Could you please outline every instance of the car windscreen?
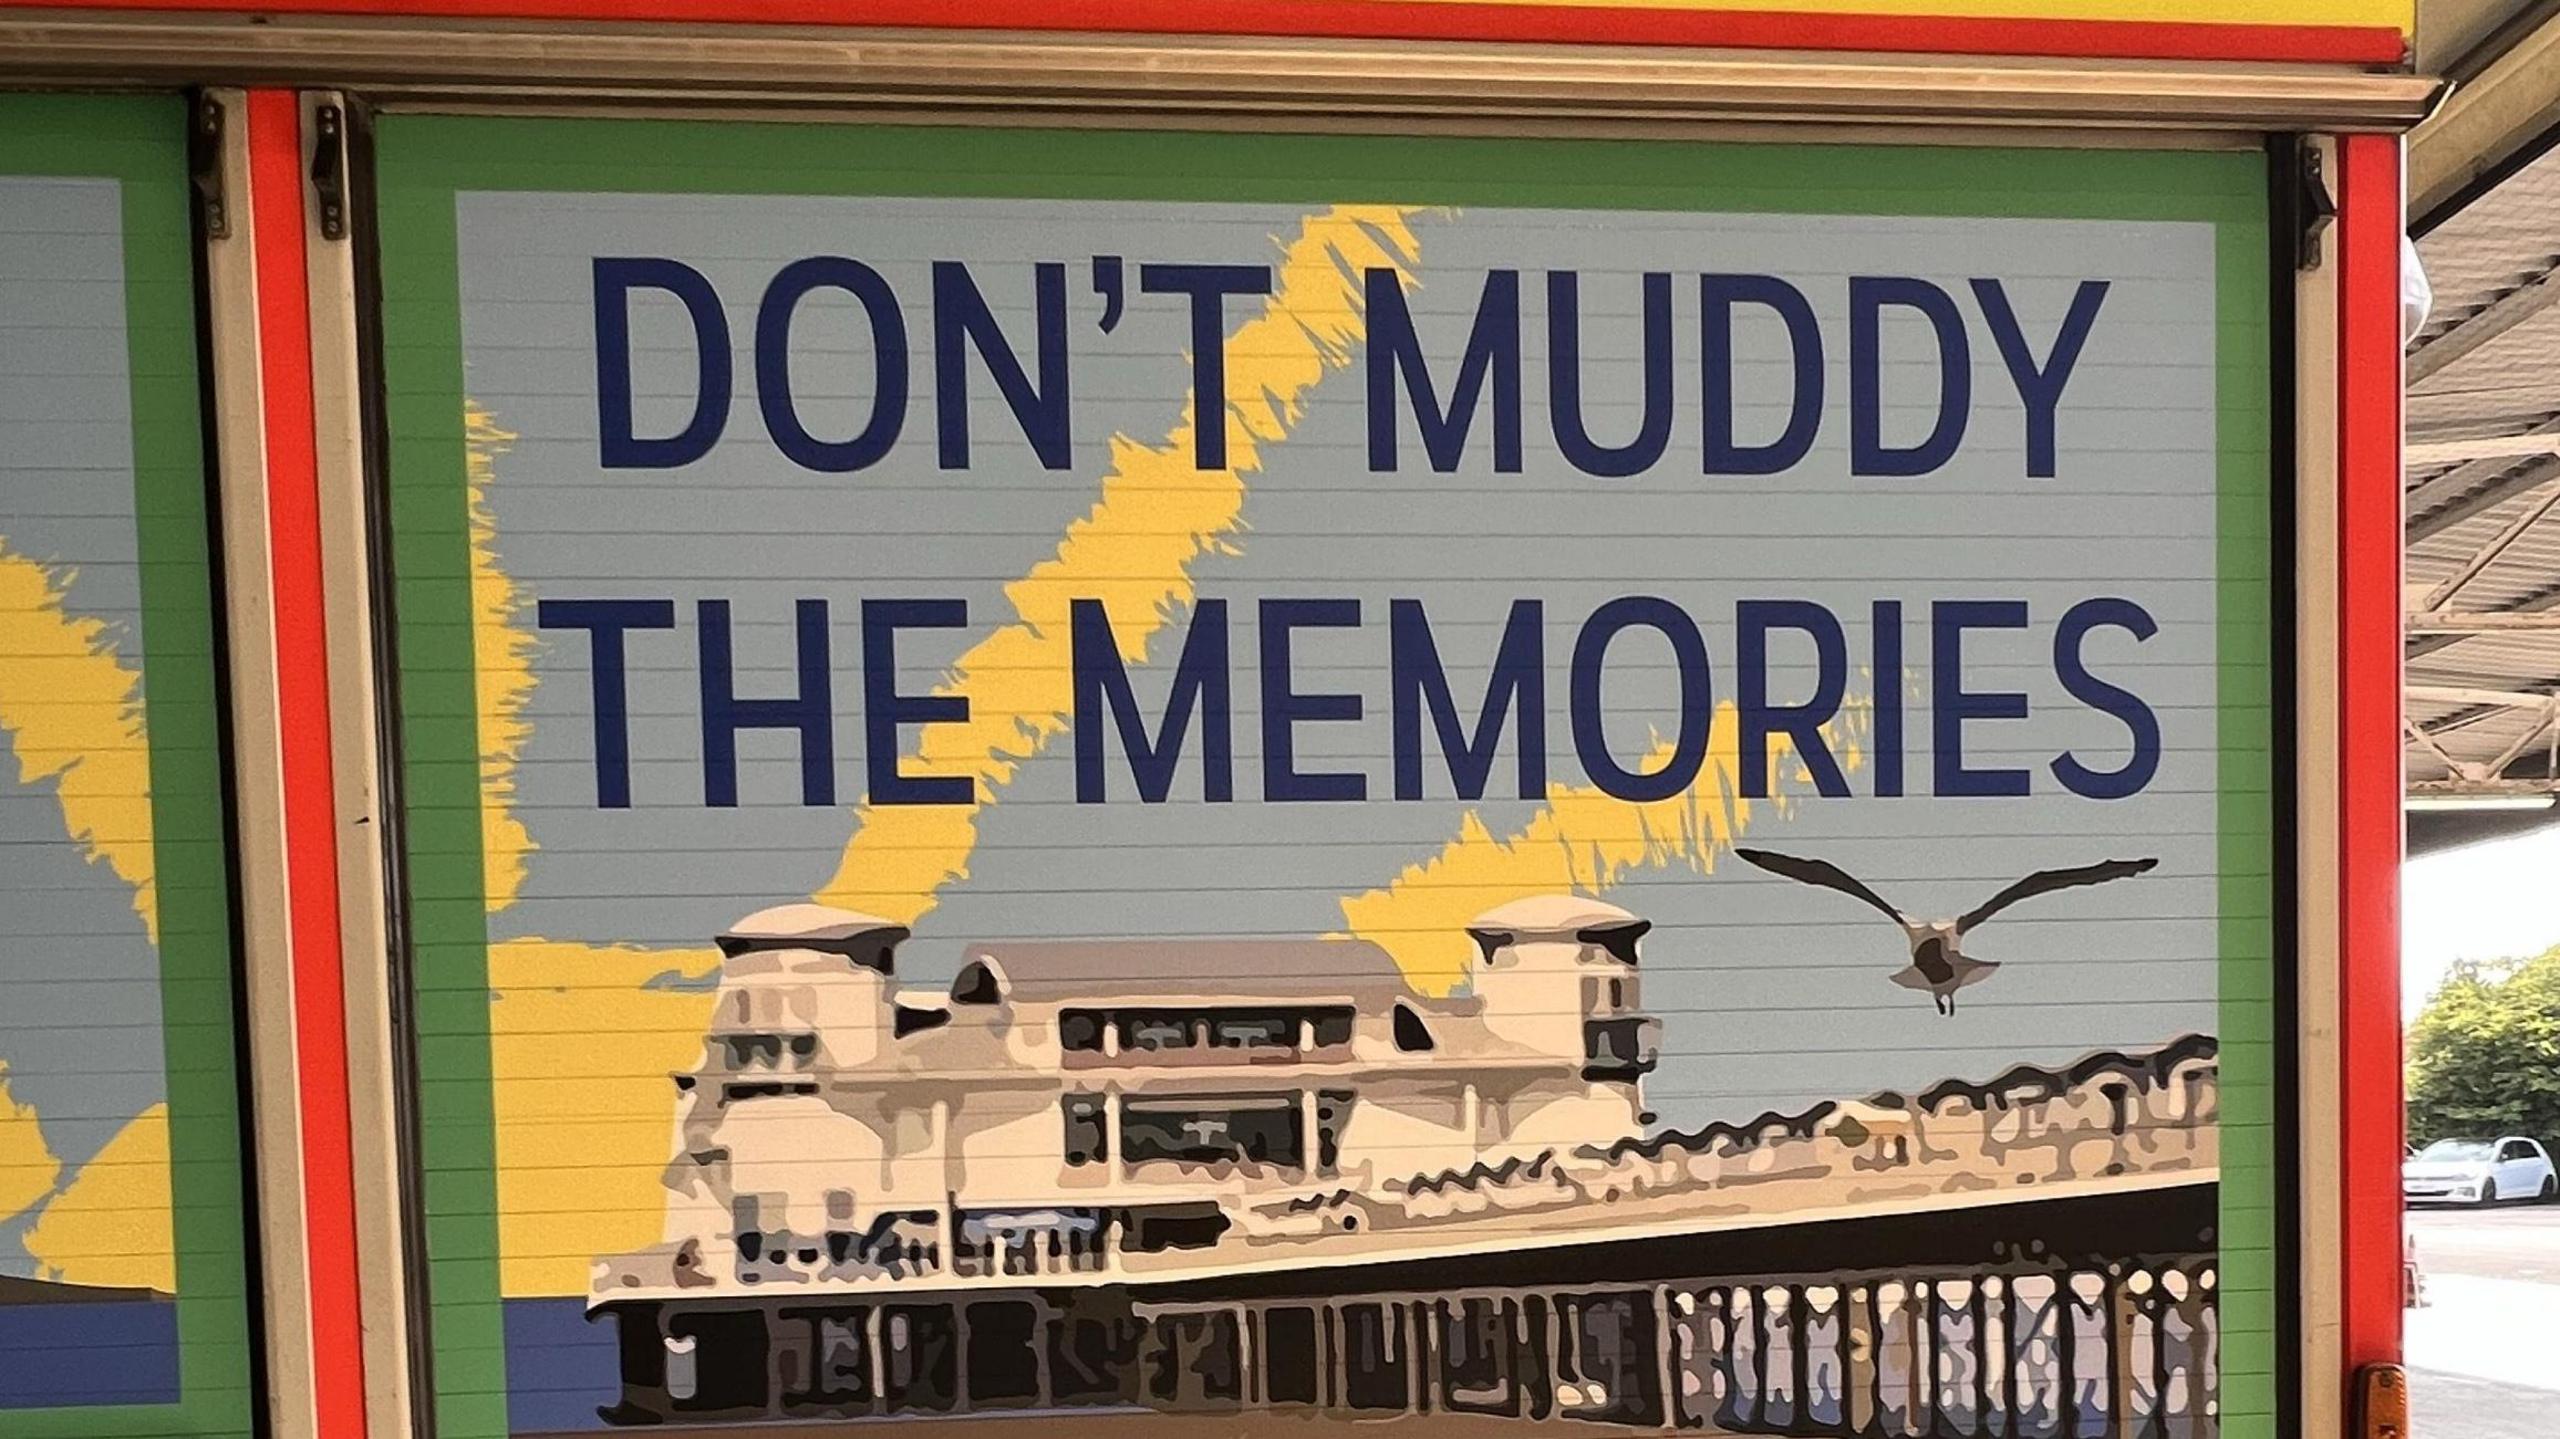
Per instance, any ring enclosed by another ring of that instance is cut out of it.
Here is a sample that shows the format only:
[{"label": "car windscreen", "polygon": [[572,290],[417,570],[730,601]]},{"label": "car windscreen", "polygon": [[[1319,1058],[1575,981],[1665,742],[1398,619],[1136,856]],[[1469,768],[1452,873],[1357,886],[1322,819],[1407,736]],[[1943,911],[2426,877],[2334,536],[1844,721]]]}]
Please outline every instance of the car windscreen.
[{"label": "car windscreen", "polygon": [[2441,1140],[2427,1146],[2417,1157],[2420,1161],[2439,1162],[2462,1162],[2486,1160],[2492,1158],[2492,1146],[2484,1142],[2457,1140]]}]

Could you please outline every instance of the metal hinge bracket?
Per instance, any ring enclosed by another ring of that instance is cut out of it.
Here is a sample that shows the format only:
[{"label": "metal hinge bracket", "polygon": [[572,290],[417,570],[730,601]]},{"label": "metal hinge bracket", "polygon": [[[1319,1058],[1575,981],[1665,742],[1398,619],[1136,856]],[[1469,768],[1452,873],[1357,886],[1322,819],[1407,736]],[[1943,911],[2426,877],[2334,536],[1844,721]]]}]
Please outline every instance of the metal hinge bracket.
[{"label": "metal hinge bracket", "polygon": [[347,235],[345,166],[344,113],[338,105],[323,104],[314,111],[315,144],[310,173],[322,238],[331,241],[343,241]]},{"label": "metal hinge bracket", "polygon": [[211,239],[227,239],[231,233],[224,176],[224,140],[227,114],[221,101],[210,95],[195,96],[189,123],[188,154],[190,182],[198,202],[206,236]]},{"label": "metal hinge bracket", "polygon": [[2298,271],[2310,271],[2319,268],[2322,253],[2321,240],[2336,217],[2336,206],[2326,179],[2322,152],[2315,146],[2306,143],[2299,147],[2296,267]]}]

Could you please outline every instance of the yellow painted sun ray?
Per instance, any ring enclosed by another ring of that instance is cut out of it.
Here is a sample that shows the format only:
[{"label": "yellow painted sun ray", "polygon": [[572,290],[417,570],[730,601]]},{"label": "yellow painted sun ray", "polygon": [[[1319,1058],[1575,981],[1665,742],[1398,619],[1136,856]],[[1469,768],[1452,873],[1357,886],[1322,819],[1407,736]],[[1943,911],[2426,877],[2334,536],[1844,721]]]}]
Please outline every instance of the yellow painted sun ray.
[{"label": "yellow painted sun ray", "polygon": [[480,765],[485,907],[494,913],[512,905],[525,878],[528,853],[537,847],[525,825],[515,816],[516,766],[532,727],[523,714],[536,686],[531,661],[535,638],[520,623],[529,600],[500,564],[490,491],[496,480],[496,462],[518,436],[497,426],[487,409],[465,401],[470,583],[478,707],[477,732]]},{"label": "yellow painted sun ray", "polygon": [[587,1292],[593,1255],[643,1249],[661,1240],[674,1092],[670,1076],[699,1064],[714,995],[698,982],[717,972],[719,957],[714,949],[666,950],[520,938],[490,945],[492,1095],[494,1104],[501,1291],[509,1295],[575,1295]]},{"label": "yellow painted sun ray", "polygon": [[[1803,762],[1776,736],[1770,745],[1768,801],[1742,797],[1736,711],[1725,703],[1713,715],[1705,760],[1695,781],[1682,793],[1651,802],[1621,800],[1595,787],[1550,785],[1546,804],[1519,831],[1496,837],[1472,809],[1461,820],[1458,833],[1439,853],[1402,871],[1391,883],[1341,901],[1348,932],[1388,950],[1412,985],[1428,994],[1447,994],[1462,980],[1473,951],[1464,929],[1477,915],[1528,895],[1567,892],[1599,895],[1636,870],[1685,865],[1703,874],[1751,823],[1758,804],[1785,809],[1784,789],[1804,781]],[[1862,768],[1865,706],[1855,701],[1823,732],[1845,773]],[[1660,742],[1639,768],[1655,772],[1672,758],[1672,745]]]},{"label": "yellow painted sun ray", "polygon": [[1100,599],[1110,614],[1125,660],[1142,660],[1151,637],[1192,600],[1191,562],[1230,546],[1245,500],[1244,476],[1260,469],[1262,446],[1285,440],[1318,382],[1349,363],[1366,331],[1360,291],[1366,271],[1388,266],[1407,276],[1418,252],[1408,207],[1341,206],[1308,217],[1282,254],[1270,300],[1228,343],[1226,380],[1227,468],[1194,468],[1194,414],[1187,411],[1163,443],[1148,447],[1118,436],[1097,504],[1070,527],[1057,552],[1005,591],[1017,617],[966,651],[939,692],[968,694],[973,708],[968,722],[928,726],[906,768],[911,774],[967,777],[976,788],[974,805],[865,806],[837,870],[815,898],[911,925],[934,906],[942,886],[966,876],[977,837],[978,812],[1011,777],[1014,767],[1066,730],[1072,703],[1068,615],[1071,598]]},{"label": "yellow painted sun ray", "polygon": [[154,1104],[126,1124],[47,1206],[27,1235],[26,1246],[50,1278],[68,1283],[176,1292],[176,1260],[171,1209],[169,1136],[166,1104]]},{"label": "yellow painted sun ray", "polygon": [[0,538],[0,728],[9,734],[23,784],[52,780],[67,834],[92,862],[103,862],[132,889],[134,908],[155,945],[158,933],[149,752],[141,696],[142,674],[120,657],[108,621],[73,614],[64,607],[72,573],[11,551]]}]

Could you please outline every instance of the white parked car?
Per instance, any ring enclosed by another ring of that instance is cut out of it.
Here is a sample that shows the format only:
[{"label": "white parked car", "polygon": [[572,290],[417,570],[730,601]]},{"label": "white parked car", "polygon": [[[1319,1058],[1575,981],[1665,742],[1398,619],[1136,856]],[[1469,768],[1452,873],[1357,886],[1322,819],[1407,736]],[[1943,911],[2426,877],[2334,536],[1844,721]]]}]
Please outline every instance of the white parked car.
[{"label": "white parked car", "polygon": [[2442,1139],[2428,1145],[2404,1162],[2403,1198],[2410,1203],[2442,1202],[2487,1205],[2506,1200],[2548,1201],[2560,1193],[2560,1172],[2540,1142],[2529,1138],[2511,1136],[2496,1140]]}]

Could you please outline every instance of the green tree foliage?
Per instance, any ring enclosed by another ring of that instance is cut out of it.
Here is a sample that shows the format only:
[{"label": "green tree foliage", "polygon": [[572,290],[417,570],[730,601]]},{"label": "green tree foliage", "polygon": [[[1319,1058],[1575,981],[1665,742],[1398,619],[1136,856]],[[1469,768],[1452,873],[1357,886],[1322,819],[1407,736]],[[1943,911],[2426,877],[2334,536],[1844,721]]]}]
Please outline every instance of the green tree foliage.
[{"label": "green tree foliage", "polygon": [[2513,1133],[2550,1142],[2560,1138],[2560,946],[2532,958],[2459,963],[2430,999],[2410,1030],[2407,1080],[2409,1137],[2420,1143],[2444,1137],[2492,1138]]}]

